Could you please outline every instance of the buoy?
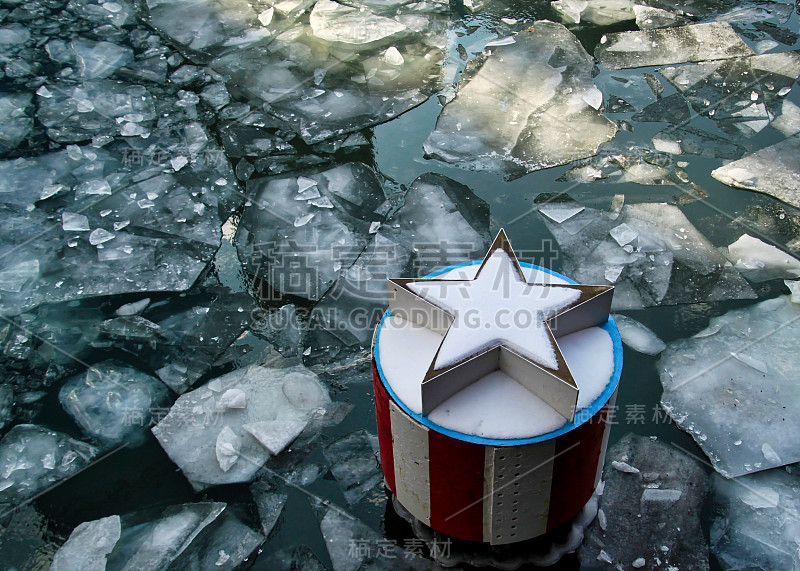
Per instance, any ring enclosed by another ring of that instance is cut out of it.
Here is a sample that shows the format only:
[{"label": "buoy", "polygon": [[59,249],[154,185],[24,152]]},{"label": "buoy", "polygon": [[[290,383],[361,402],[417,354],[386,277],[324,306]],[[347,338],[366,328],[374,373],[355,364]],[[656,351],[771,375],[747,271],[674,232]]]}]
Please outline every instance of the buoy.
[{"label": "buoy", "polygon": [[402,508],[426,526],[449,537],[496,546],[536,539],[576,518],[591,499],[600,480],[622,366],[621,339],[609,312],[614,289],[609,286],[582,286],[551,270],[518,261],[502,229],[484,259],[444,268],[420,279],[389,279],[390,304],[374,333],[372,350],[374,387],[381,463],[386,485]]}]

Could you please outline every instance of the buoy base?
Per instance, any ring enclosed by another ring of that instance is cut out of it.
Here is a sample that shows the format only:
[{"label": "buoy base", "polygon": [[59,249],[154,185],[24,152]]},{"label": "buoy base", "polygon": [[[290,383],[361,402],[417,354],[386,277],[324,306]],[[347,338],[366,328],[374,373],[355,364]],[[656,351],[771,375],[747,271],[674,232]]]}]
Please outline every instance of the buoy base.
[{"label": "buoy base", "polygon": [[508,570],[514,570],[526,565],[545,567],[555,564],[565,556],[576,551],[583,542],[585,531],[595,518],[598,511],[599,494],[595,492],[590,499],[573,519],[546,534],[533,539],[497,546],[489,543],[468,541],[452,537],[437,531],[413,516],[387,488],[387,493],[392,497],[392,506],[396,514],[409,523],[415,536],[424,542],[429,550],[431,559],[443,567],[451,567],[466,564],[477,567],[492,567]]}]

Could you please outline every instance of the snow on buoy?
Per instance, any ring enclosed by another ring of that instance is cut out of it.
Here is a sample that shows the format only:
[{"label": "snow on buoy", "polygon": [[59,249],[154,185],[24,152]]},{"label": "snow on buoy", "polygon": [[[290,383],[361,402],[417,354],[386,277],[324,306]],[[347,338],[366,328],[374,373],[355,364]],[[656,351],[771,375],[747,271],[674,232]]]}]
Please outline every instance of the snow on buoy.
[{"label": "snow on buoy", "polygon": [[550,270],[518,261],[502,229],[484,259],[445,268],[420,279],[389,279],[390,303],[373,337],[373,372],[381,463],[387,486],[404,509],[431,529],[455,538],[494,545],[510,544],[539,537],[575,518],[590,500],[600,479],[622,365],[622,344],[614,321],[609,317],[613,288],[609,286],[583,286]]}]

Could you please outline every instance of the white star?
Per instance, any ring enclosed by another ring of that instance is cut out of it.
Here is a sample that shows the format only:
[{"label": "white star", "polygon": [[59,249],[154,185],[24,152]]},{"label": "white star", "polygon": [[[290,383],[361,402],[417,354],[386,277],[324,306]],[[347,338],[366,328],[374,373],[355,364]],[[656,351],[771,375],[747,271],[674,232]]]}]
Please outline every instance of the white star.
[{"label": "white star", "polygon": [[444,338],[422,382],[422,398],[423,414],[427,414],[449,397],[494,370],[500,369],[539,396],[569,420],[573,420],[578,396],[578,388],[556,342],[556,337],[607,321],[614,288],[607,286],[586,286],[567,284],[536,284],[527,282],[504,231],[500,231],[473,280],[435,279],[389,279],[391,313],[439,332]]},{"label": "white star", "polygon": [[544,322],[581,297],[578,289],[555,288],[536,284],[528,284],[516,270],[511,259],[504,250],[496,250],[488,258],[474,280],[430,280],[407,283],[408,288],[428,301],[452,314],[455,318],[440,347],[434,363],[435,369],[443,369],[493,346],[504,345],[519,351],[539,364],[554,370],[559,368],[554,345]]}]

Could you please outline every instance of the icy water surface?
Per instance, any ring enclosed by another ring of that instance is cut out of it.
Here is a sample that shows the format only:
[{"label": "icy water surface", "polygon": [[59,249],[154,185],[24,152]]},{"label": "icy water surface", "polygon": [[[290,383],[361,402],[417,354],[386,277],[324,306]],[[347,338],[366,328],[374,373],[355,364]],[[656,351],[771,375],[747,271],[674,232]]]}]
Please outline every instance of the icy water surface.
[{"label": "icy water surface", "polygon": [[[1,0],[0,16],[0,566],[9,569],[288,569],[435,568],[433,560],[468,568],[454,544],[419,539],[386,496],[378,463],[369,348],[373,328],[386,305],[385,277],[422,275],[445,265],[481,257],[496,230],[504,227],[521,259],[552,268],[585,283],[615,284],[614,310],[625,344],[625,364],[597,515],[578,550],[557,563],[558,569],[787,569],[800,567],[798,328],[800,309],[800,123],[798,9],[791,1],[560,0],[556,2],[334,0],[45,0]],[[507,568],[529,561],[524,549],[495,555]]]}]

